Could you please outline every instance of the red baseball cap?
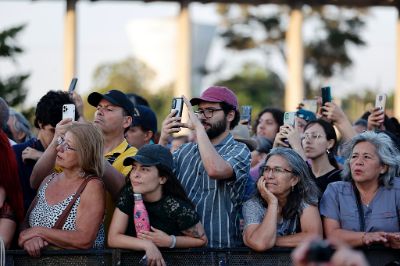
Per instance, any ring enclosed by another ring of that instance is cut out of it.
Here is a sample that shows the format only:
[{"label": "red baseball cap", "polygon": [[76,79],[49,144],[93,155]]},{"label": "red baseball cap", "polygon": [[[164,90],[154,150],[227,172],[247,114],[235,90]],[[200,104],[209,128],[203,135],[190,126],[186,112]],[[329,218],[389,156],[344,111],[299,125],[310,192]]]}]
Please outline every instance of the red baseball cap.
[{"label": "red baseball cap", "polygon": [[190,102],[193,105],[197,105],[202,101],[220,103],[220,102],[224,102],[234,107],[235,110],[238,110],[238,101],[236,96],[235,93],[228,88],[226,87],[216,86],[212,86],[207,89],[202,93],[200,97],[191,99]]}]

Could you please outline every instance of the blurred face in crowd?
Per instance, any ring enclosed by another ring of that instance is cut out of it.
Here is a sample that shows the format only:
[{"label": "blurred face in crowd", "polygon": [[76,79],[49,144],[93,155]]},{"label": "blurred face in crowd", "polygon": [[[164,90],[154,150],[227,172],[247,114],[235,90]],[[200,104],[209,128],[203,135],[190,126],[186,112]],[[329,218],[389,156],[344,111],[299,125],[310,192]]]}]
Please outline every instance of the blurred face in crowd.
[{"label": "blurred face in crowd", "polygon": [[132,188],[135,193],[139,193],[145,195],[153,195],[158,193],[162,193],[162,185],[168,180],[164,177],[160,177],[158,170],[155,166],[149,166],[143,165],[137,162],[133,162],[132,167],[130,174],[130,180]]},{"label": "blurred face in crowd", "polygon": [[99,126],[102,131],[104,135],[119,133],[123,133],[125,128],[129,127],[132,121],[130,116],[125,116],[123,108],[112,104],[106,100],[102,99],[97,106],[97,109],[95,113],[94,122],[97,126]]},{"label": "blurred face in crowd", "polygon": [[377,183],[379,175],[385,173],[387,170],[387,166],[381,164],[380,159],[377,153],[374,145],[369,142],[365,141],[359,143],[354,146],[350,159],[350,167],[353,180],[357,183]]},{"label": "blurred face in crowd", "polygon": [[43,127],[41,123],[39,123],[40,128],[38,134],[38,140],[39,138],[44,148],[46,149],[53,139],[54,137],[55,132],[55,128],[51,125],[49,124],[44,126]]},{"label": "blurred face in crowd", "polygon": [[333,147],[334,143],[334,140],[327,140],[326,134],[322,126],[318,124],[313,124],[312,126],[308,127],[306,131],[304,132],[302,140],[302,144],[306,157],[310,159],[315,159],[327,154],[327,150]]},{"label": "blurred face in crowd", "polygon": [[307,121],[304,119],[296,116],[295,119],[295,126],[296,130],[300,133],[303,133],[304,131],[305,126],[307,125]]},{"label": "blurred face in crowd", "polygon": [[56,149],[57,151],[56,164],[62,168],[67,169],[80,168],[79,163],[79,157],[77,152],[76,145],[75,137],[72,133],[68,132],[67,132],[64,137],[59,137],[58,141],[58,145]]},{"label": "blurred face in crowd", "polygon": [[261,176],[265,181],[266,188],[277,197],[286,197],[290,192],[292,188],[296,185],[298,181],[298,177],[293,174],[291,169],[287,161],[284,157],[277,155],[272,155],[268,160],[262,170]]},{"label": "blurred face in crowd", "polygon": [[221,107],[219,103],[205,102],[200,102],[197,110],[204,113],[198,114],[199,119],[203,125],[209,138],[212,139],[216,138],[222,134],[227,130],[228,126],[228,121],[227,117]]},{"label": "blurred face in crowd", "polygon": [[145,131],[139,126],[131,126],[125,134],[125,137],[128,143],[132,146],[138,149],[139,149],[146,144],[148,144],[153,135],[151,131]]},{"label": "blurred face in crowd", "polygon": [[279,130],[279,125],[275,120],[273,116],[270,112],[266,112],[260,116],[256,131],[257,136],[265,137],[266,138],[272,141],[273,141],[276,135]]}]

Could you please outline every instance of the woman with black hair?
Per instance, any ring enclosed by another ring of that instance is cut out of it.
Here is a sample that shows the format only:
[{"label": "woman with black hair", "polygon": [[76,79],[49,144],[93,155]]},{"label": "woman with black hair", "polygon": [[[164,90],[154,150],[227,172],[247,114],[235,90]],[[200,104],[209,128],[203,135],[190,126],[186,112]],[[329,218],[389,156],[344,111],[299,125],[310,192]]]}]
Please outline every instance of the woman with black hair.
[{"label": "woman with black hair", "polygon": [[322,119],[311,121],[306,125],[302,139],[302,146],[306,157],[311,167],[312,174],[316,183],[322,194],[329,183],[341,180],[341,171],[335,158],[337,147],[337,136],[334,127],[328,122]]},{"label": "woman with black hair", "polygon": [[[144,250],[146,254],[148,265],[166,265],[159,250],[160,247],[179,248],[199,247],[207,244],[207,238],[202,225],[193,205],[187,197],[181,185],[172,172],[173,166],[173,159],[168,149],[156,144],[150,144],[142,147],[135,156],[126,158],[123,165],[132,165],[132,169],[128,177],[127,183],[121,192],[119,200],[113,216],[108,235],[108,243],[110,247],[137,250]],[[151,232],[142,231],[138,234],[135,230],[133,216],[134,200],[134,193],[139,193],[141,194],[148,213],[151,226]]]}]

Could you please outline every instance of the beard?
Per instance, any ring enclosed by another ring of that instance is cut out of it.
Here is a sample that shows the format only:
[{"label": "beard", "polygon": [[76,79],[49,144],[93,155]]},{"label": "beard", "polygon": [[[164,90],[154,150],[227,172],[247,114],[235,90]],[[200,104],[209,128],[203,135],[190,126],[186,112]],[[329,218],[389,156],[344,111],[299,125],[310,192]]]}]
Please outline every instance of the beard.
[{"label": "beard", "polygon": [[204,124],[206,124],[210,126],[210,128],[206,130],[206,133],[210,140],[218,137],[219,136],[223,133],[224,133],[227,128],[227,124],[226,117],[224,117],[224,118],[218,121],[213,124],[208,123],[204,121],[201,122]]}]

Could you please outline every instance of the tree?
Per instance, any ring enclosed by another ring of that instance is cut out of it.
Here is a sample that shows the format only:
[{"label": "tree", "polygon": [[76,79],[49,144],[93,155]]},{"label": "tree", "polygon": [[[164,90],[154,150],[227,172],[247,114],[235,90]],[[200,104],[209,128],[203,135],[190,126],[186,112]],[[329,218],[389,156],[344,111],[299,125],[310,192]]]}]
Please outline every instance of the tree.
[{"label": "tree", "polygon": [[[159,89],[154,93],[151,92],[150,87],[150,83],[156,74],[151,68],[137,58],[130,57],[121,61],[108,63],[103,64],[97,67],[94,73],[94,86],[93,91],[104,93],[112,89],[117,89],[127,93],[135,93],[147,99],[151,107],[156,114],[160,126],[162,119],[169,113],[173,90],[172,84]],[[85,112],[84,116],[89,120],[91,120],[96,109],[85,107]]]},{"label": "tree", "polygon": [[[305,21],[304,25],[308,25],[313,28],[311,36],[304,43],[305,65],[304,75],[306,87],[306,96],[310,97],[312,93],[311,89],[319,88],[327,78],[340,74],[352,65],[352,60],[348,53],[348,49],[351,45],[362,46],[366,43],[361,39],[360,32],[365,24],[363,20],[363,12],[359,10],[325,6],[318,8],[311,8],[307,6],[301,6]],[[286,62],[285,38],[289,17],[290,6],[280,6],[268,9],[262,6],[236,5],[219,5],[218,12],[224,17],[221,35],[228,49],[240,51],[247,50],[261,51],[266,57],[266,63],[271,54],[280,54],[282,61]],[[267,68],[274,69],[270,64]]]},{"label": "tree", "polygon": [[[0,77],[0,97],[2,97],[7,101],[10,106],[15,106],[19,105],[24,102],[27,93],[27,89],[25,88],[24,83],[29,76],[29,74],[20,74],[18,75],[14,75],[8,78]],[[21,25],[22,26],[12,27],[4,30],[0,32],[0,58],[6,59],[10,59],[13,61],[15,61],[16,56],[22,53],[23,49],[18,45],[17,39],[17,35],[23,30],[25,26]]]}]

